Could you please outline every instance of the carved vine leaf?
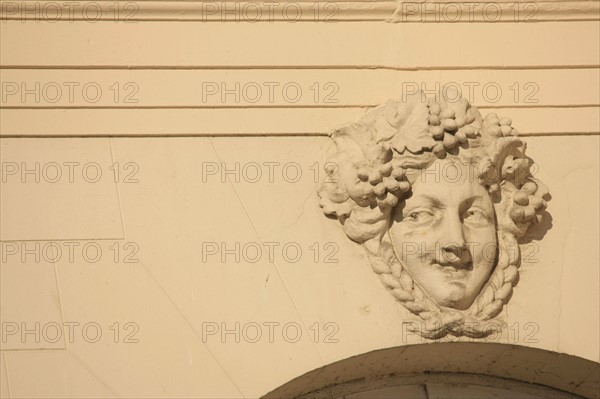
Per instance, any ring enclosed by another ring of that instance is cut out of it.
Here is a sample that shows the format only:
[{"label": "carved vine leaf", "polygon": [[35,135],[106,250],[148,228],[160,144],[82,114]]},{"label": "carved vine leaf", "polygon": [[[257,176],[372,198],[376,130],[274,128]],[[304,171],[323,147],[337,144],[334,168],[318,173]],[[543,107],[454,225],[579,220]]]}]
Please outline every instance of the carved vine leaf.
[{"label": "carved vine leaf", "polygon": [[414,108],[406,122],[400,127],[399,132],[392,140],[392,147],[399,153],[403,153],[405,149],[414,154],[418,154],[426,150],[431,150],[436,143],[428,129],[428,120],[429,112],[426,104],[417,104]]}]

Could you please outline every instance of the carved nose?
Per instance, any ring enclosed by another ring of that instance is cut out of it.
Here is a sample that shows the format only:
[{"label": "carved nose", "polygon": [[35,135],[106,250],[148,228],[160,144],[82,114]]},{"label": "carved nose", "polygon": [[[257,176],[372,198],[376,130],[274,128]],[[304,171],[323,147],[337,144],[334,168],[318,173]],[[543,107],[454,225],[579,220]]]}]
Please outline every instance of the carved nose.
[{"label": "carved nose", "polygon": [[460,243],[452,242],[448,242],[442,246],[442,247],[444,251],[456,254],[464,249],[465,249],[465,244],[463,240],[462,244]]},{"label": "carved nose", "polygon": [[441,257],[445,262],[454,263],[459,263],[468,262],[469,255],[466,249],[466,245],[460,245],[456,243],[448,243],[442,246],[443,253]]},{"label": "carved nose", "polygon": [[463,258],[466,247],[466,243],[464,237],[462,225],[461,220],[457,217],[453,217],[446,221],[445,238],[442,244],[442,249],[445,254],[451,254],[459,258]]}]

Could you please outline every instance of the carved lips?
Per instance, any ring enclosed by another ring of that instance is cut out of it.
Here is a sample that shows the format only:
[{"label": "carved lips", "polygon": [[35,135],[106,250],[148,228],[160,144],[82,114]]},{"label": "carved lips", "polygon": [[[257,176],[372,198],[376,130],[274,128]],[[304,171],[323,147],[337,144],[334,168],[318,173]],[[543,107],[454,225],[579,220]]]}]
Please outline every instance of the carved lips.
[{"label": "carved lips", "polygon": [[452,262],[454,263],[446,262],[435,262],[431,265],[439,270],[444,274],[447,279],[452,280],[457,280],[453,282],[456,282],[465,285],[461,280],[468,278],[470,272],[473,268],[472,262],[468,262],[464,263],[460,262]]}]

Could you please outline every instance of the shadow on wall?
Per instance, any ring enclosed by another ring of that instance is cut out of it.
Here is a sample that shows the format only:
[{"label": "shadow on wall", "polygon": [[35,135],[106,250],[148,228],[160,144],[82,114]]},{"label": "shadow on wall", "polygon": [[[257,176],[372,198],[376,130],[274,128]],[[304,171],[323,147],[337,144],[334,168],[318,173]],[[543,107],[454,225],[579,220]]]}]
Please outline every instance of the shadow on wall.
[{"label": "shadow on wall", "polygon": [[549,230],[553,227],[553,219],[551,214],[546,211],[541,212],[542,219],[541,223],[536,224],[531,227],[526,234],[521,240],[521,244],[526,244],[530,243],[534,241],[541,241]]}]

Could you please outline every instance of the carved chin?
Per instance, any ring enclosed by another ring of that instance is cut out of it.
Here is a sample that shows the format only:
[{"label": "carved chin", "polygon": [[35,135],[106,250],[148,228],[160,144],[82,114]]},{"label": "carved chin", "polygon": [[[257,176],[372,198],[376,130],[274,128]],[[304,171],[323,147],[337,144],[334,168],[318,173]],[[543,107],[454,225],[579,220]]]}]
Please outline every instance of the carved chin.
[{"label": "carved chin", "polygon": [[465,310],[470,307],[474,300],[474,296],[468,294],[466,286],[463,282],[457,281],[447,282],[445,289],[439,291],[436,295],[432,295],[432,298],[439,306],[451,308],[459,310]]}]

